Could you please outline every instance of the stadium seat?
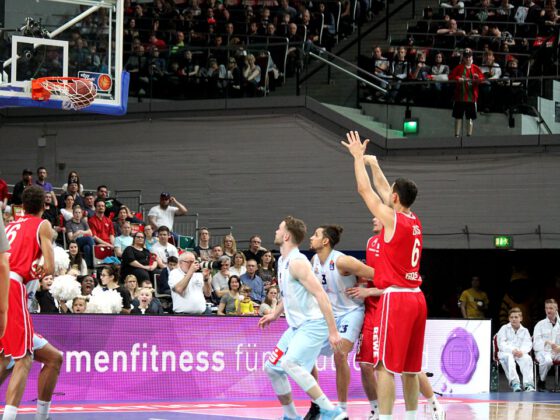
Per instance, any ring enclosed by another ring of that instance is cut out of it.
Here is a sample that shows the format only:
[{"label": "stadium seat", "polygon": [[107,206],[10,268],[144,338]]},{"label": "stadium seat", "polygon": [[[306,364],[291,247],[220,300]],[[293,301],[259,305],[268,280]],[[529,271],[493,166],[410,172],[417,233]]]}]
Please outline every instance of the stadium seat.
[{"label": "stadium seat", "polygon": [[93,260],[94,268],[100,267],[104,265],[104,260],[105,258],[114,256],[114,249],[110,247],[103,245],[94,245],[93,250]]}]

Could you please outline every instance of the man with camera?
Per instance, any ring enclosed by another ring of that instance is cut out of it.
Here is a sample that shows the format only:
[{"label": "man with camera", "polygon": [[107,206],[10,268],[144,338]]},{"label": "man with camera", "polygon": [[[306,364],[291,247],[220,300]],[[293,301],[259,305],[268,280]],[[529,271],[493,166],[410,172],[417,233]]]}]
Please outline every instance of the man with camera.
[{"label": "man with camera", "polygon": [[170,273],[168,283],[170,287],[173,305],[173,312],[177,314],[211,314],[211,310],[206,304],[206,297],[211,297],[212,291],[209,275],[205,275],[201,270],[200,263],[192,252],[185,252],[179,256],[178,267]]}]

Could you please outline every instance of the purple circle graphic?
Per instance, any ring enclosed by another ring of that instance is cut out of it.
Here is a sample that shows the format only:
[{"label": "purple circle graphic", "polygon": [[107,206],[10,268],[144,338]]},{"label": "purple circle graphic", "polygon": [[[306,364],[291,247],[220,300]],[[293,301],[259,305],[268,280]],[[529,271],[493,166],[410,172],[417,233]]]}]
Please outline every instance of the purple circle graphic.
[{"label": "purple circle graphic", "polygon": [[441,356],[441,369],[444,374],[451,383],[464,384],[468,383],[475,371],[479,357],[479,350],[476,341],[470,332],[460,327],[452,330],[442,351]]}]

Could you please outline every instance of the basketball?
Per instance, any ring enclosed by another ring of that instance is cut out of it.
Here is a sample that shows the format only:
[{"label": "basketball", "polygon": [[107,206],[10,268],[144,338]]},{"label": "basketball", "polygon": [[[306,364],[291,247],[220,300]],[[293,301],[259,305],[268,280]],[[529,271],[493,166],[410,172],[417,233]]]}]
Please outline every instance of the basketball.
[{"label": "basketball", "polygon": [[97,91],[91,80],[83,79],[76,79],[68,83],[67,88],[71,101],[76,109],[80,109],[88,106],[92,103],[95,98]]}]

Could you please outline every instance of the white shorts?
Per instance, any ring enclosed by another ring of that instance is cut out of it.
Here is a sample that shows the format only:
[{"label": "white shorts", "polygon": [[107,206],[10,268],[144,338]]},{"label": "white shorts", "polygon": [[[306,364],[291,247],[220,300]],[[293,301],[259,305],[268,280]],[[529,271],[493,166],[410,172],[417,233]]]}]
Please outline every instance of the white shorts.
[{"label": "white shorts", "polygon": [[[43,337],[37,334],[33,334],[33,351],[39,350],[45,347],[48,343],[48,341]],[[5,368],[8,370],[13,368],[15,364],[15,363],[14,359],[10,357],[10,361],[7,367]]]},{"label": "white shorts", "polygon": [[272,368],[283,373],[284,371],[281,366],[281,359],[286,358],[298,364],[308,371],[312,369],[324,343],[328,338],[328,328],[325,319],[308,320],[298,328],[290,328],[286,330],[280,339],[274,351],[270,356],[267,362],[267,367]]},{"label": "white shorts", "polygon": [[[345,339],[354,344],[358,339],[360,335],[365,315],[364,308],[362,307],[335,318],[337,329],[340,334],[341,338]],[[333,353],[331,346],[327,339],[322,348],[320,354],[326,356],[331,356]]]}]

